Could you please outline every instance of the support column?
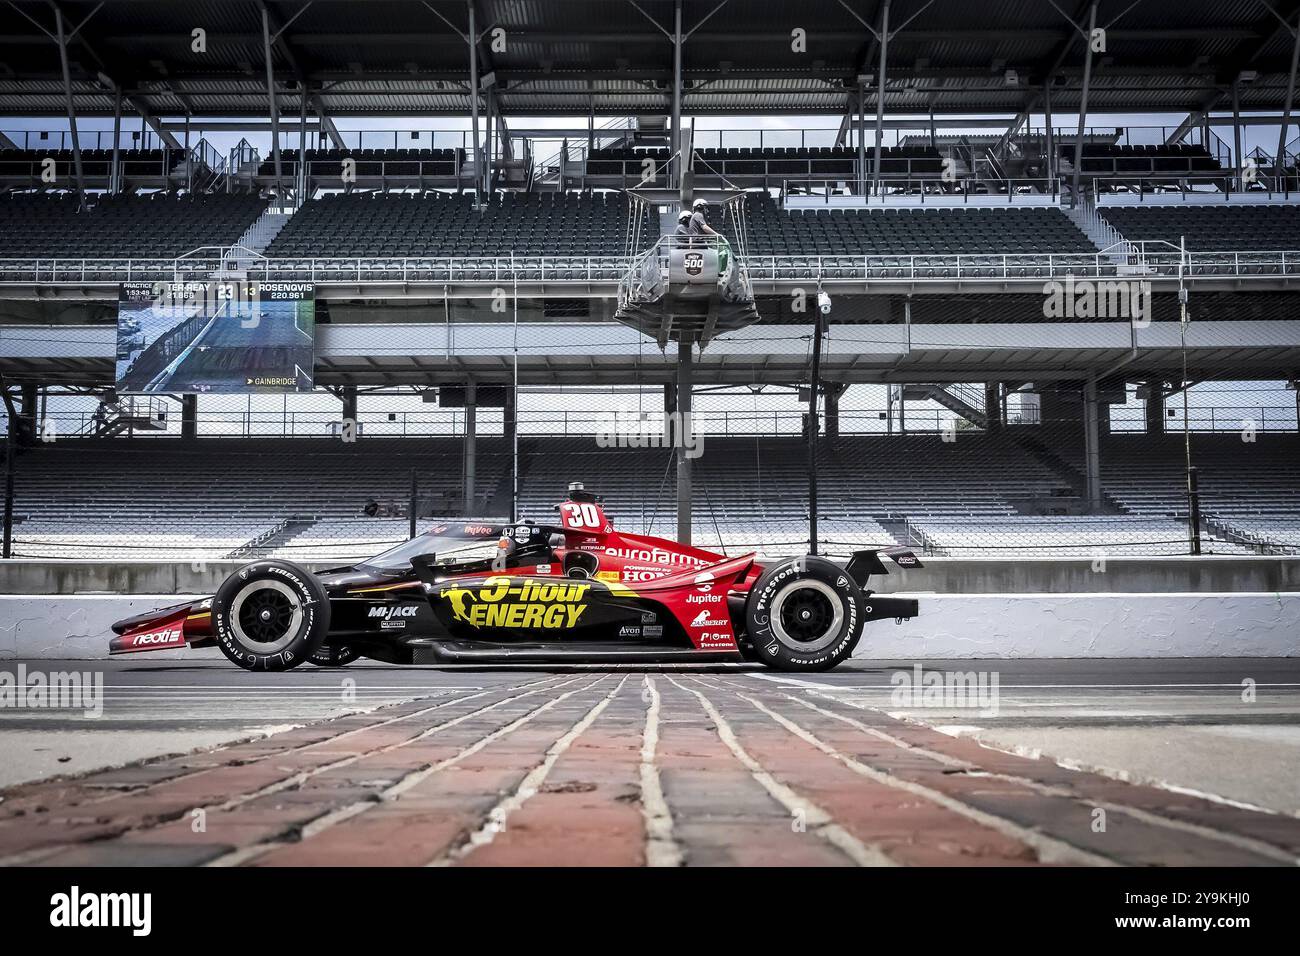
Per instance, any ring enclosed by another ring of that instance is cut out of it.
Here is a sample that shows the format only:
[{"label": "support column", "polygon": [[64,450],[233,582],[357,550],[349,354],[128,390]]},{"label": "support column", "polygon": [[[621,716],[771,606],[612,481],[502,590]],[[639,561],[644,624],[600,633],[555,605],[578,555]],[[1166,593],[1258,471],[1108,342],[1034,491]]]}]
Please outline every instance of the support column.
[{"label": "support column", "polygon": [[1084,427],[1086,494],[1089,513],[1095,514],[1100,512],[1102,503],[1100,471],[1100,441],[1099,410],[1096,377],[1090,372],[1084,387],[1083,408]]},{"label": "support column", "polygon": [[1297,69],[1300,64],[1300,18],[1298,18],[1295,30],[1284,110],[1279,132],[1278,148],[1275,157],[1275,174],[1283,178],[1283,190],[1289,198],[1289,180],[1284,171],[1284,157],[1286,140],[1293,108],[1297,74]]},{"label": "support column", "polygon": [[300,138],[298,156],[298,173],[297,178],[298,186],[295,204],[299,206],[309,198],[308,175],[306,159],[307,141],[307,132],[306,128],[308,99],[305,79],[299,79],[300,107]]},{"label": "support column", "polygon": [[1232,85],[1232,106],[1234,153],[1234,164],[1236,168],[1236,174],[1237,192],[1245,192],[1244,171],[1244,157],[1242,153],[1242,141],[1239,94],[1239,78],[1234,77]]},{"label": "support column", "polygon": [[824,324],[824,314],[820,308],[815,311],[809,398],[809,408],[807,418],[808,461],[809,471],[809,554],[818,554],[818,439],[820,428],[818,409],[818,397],[820,374],[821,348]]},{"label": "support column", "polygon": [[1045,80],[1044,99],[1045,147],[1047,154],[1047,177],[1053,182],[1052,194],[1055,195],[1055,180],[1057,175],[1058,159],[1056,154],[1053,124],[1053,115],[1051,99],[1052,77],[1050,76]]},{"label": "support column", "polygon": [[858,116],[857,127],[858,149],[858,194],[865,196],[866,192],[867,174],[865,137],[865,84],[858,82]]},{"label": "support column", "polygon": [[681,126],[682,84],[682,0],[674,0],[674,30],[672,39],[674,52],[673,67],[673,88],[672,121],[673,130],[672,151],[674,155],[675,171],[678,185],[685,181],[685,174],[689,164],[680,154],[683,143]]},{"label": "support column", "polygon": [[513,384],[507,389],[503,411],[503,434],[511,455],[511,471],[512,475],[511,496],[511,521],[519,521],[518,490],[518,437],[517,384]]},{"label": "support column", "polygon": [[1071,208],[1077,207],[1079,194],[1082,157],[1092,65],[1091,37],[1096,27],[1097,0],[1093,0],[1089,9],[1089,25],[1085,38],[1085,61],[1078,121],[1072,181]]},{"label": "support column", "polygon": [[889,36],[889,24],[890,0],[884,0],[882,9],[879,42],[880,47],[879,66],[876,94],[876,139],[874,151],[874,177],[873,192],[879,195],[880,187],[883,136],[883,122],[886,76],[887,51]]},{"label": "support column", "polygon": [[986,431],[990,434],[1001,432],[1004,422],[1002,412],[1001,387],[1000,383],[987,381],[984,385],[984,399],[986,422]]},{"label": "support column", "polygon": [[476,385],[470,381],[466,390],[464,450],[464,507],[466,516],[475,514],[476,500],[476,411]]},{"label": "support column", "polygon": [[34,439],[38,439],[40,434],[39,405],[39,389],[37,385],[32,383],[25,383],[20,387],[21,407],[21,412],[24,423],[23,432]]},{"label": "support column", "polygon": [[828,439],[838,438],[840,421],[839,414],[839,406],[840,398],[847,386],[841,383],[827,383],[825,387],[825,434]]},{"label": "support column", "polygon": [[120,87],[115,87],[114,94],[114,110],[113,141],[110,170],[109,193],[116,196],[121,191],[120,154],[120,142],[122,118],[122,92]]},{"label": "support column", "polygon": [[63,15],[59,7],[54,5],[56,17],[56,27],[68,120],[73,151],[74,171],[80,206],[85,206],[85,184],[78,129],[72,90]]},{"label": "support column", "polygon": [[198,396],[194,394],[187,394],[182,396],[181,409],[181,438],[186,439],[197,439],[197,402]]},{"label": "support column", "polygon": [[357,419],[357,410],[358,406],[357,395],[357,388],[353,385],[344,385],[342,392],[342,418],[351,421],[355,423]]},{"label": "support column", "polygon": [[481,193],[481,187],[483,180],[483,168],[481,154],[479,115],[479,84],[476,13],[474,0],[467,0],[468,12],[468,28],[467,41],[469,45],[472,152],[475,174],[475,189],[476,195]]},{"label": "support column", "polygon": [[677,433],[674,437],[677,478],[677,537],[679,542],[688,545],[692,543],[692,459],[686,455],[688,444],[693,444],[692,435],[693,341],[688,338],[679,338],[677,345],[678,355],[676,393],[676,409],[679,413]]},{"label": "support column", "polygon": [[8,423],[5,446],[4,495],[3,509],[2,550],[0,556],[8,560],[12,555],[12,537],[14,510],[14,475],[18,428],[11,416]]},{"label": "support column", "polygon": [[1164,383],[1160,381],[1154,381],[1146,383],[1147,392],[1144,401],[1144,414],[1146,431],[1148,435],[1157,435],[1165,433]]},{"label": "support column", "polygon": [[484,134],[485,144],[484,151],[485,157],[483,174],[484,192],[490,196],[492,189],[492,173],[495,150],[495,133],[494,129],[496,108],[495,97],[491,88],[485,97],[485,125]]},{"label": "support column", "polygon": [[283,197],[282,168],[279,135],[279,114],[273,70],[271,35],[268,10],[263,4],[262,17],[266,82],[268,95],[276,192],[277,202],[282,203]]}]

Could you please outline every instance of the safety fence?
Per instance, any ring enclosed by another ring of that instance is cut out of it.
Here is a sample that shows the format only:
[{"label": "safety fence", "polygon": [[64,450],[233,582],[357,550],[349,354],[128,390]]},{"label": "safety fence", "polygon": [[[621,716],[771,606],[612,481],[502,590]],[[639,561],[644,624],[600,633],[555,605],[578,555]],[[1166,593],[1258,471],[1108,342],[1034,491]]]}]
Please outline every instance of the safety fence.
[{"label": "safety fence", "polygon": [[[807,550],[816,477],[817,549],[831,554],[896,542],[930,555],[965,555],[1300,554],[1300,452],[1294,392],[1282,383],[1210,382],[1193,387],[1184,412],[1182,392],[1167,387],[1155,398],[1114,394],[1098,436],[1096,481],[1090,480],[1090,450],[1079,395],[1068,387],[1033,392],[968,386],[822,385],[816,439],[809,445],[806,384],[757,388],[696,384],[690,420],[674,413],[671,389],[658,386],[573,388],[532,386],[482,396],[483,408],[428,407],[423,390],[384,389],[358,394],[355,420],[342,418],[338,397],[321,392],[294,397],[201,396],[194,437],[182,438],[179,403],[155,395],[143,413],[163,427],[124,429],[78,417],[95,412],[93,397],[54,393],[44,396],[46,420],[13,429],[13,455],[7,455],[7,554],[21,558],[214,560],[264,555],[350,562],[457,519],[554,521],[554,506],[575,480],[603,498],[615,526],[671,538],[678,533],[678,483],[689,473],[692,541],[727,553]],[[124,398],[114,416],[134,414]]]}]

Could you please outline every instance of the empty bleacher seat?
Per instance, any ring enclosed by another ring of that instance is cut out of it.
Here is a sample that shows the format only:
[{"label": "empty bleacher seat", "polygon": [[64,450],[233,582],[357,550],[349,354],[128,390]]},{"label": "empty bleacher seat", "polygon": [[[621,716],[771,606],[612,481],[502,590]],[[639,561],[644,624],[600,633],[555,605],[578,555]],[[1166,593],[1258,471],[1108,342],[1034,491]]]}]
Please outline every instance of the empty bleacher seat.
[{"label": "empty bleacher seat", "polygon": [[172,258],[204,246],[233,245],[265,208],[265,200],[249,195],[197,195],[178,198],[165,194],[146,196],[99,196],[86,209],[79,209],[77,198],[71,195],[0,196],[0,258]]},{"label": "empty bleacher seat", "polygon": [[1300,206],[1294,204],[1244,205],[1180,204],[1165,206],[1104,206],[1099,210],[1102,216],[1127,239],[1134,241],[1164,241],[1177,247],[1184,236],[1189,250],[1215,252],[1300,250]]}]

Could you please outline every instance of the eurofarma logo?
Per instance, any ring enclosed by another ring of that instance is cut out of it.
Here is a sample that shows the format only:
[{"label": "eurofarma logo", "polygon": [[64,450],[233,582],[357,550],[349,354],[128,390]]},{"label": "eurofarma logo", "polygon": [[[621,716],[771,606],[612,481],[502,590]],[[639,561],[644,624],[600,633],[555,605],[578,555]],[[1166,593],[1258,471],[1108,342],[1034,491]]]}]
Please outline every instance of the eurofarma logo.
[{"label": "eurofarma logo", "polygon": [[84,892],[74,884],[67,893],[56,893],[51,898],[50,926],[57,928],[130,928],[133,936],[142,937],[150,935],[152,900],[150,893],[104,893]]},{"label": "eurofarma logo", "polygon": [[667,412],[655,414],[643,412],[618,411],[600,416],[596,434],[597,446],[603,448],[683,448],[687,458],[697,458],[703,454],[703,436],[693,431],[690,413]]},{"label": "eurofarma logo", "polygon": [[1052,280],[1043,285],[1043,315],[1048,318],[1069,318],[1128,319],[1139,325],[1145,326],[1151,322],[1151,283],[1147,280],[1078,280],[1072,275],[1067,275],[1064,281]]},{"label": "eurofarma logo", "polygon": [[0,670],[0,709],[27,710],[80,710],[88,719],[102,716],[104,700],[102,672],[53,671],[29,670],[25,664],[18,664],[16,671]]},{"label": "eurofarma logo", "polygon": [[920,664],[915,664],[912,669],[895,671],[891,676],[891,706],[901,709],[976,709],[983,716],[997,716],[999,703],[999,674],[994,672],[924,670]]}]

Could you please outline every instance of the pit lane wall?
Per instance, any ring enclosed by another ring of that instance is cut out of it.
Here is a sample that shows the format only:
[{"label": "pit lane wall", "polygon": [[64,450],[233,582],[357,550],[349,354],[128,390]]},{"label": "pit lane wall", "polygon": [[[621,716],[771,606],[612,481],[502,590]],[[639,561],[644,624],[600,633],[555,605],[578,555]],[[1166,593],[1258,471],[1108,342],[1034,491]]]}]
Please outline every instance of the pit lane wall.
[{"label": "pit lane wall", "polygon": [[[1284,657],[1300,655],[1300,557],[1199,557],[1025,558],[926,558],[926,567],[872,579],[874,589],[919,598],[921,617],[897,625],[887,621],[870,623],[856,656],[873,658],[1192,657],[1239,656]],[[240,562],[117,562],[11,560],[0,562],[0,658],[92,659],[106,656],[110,623],[131,614],[211,593]],[[186,658],[218,651],[151,652],[149,659]]]}]

